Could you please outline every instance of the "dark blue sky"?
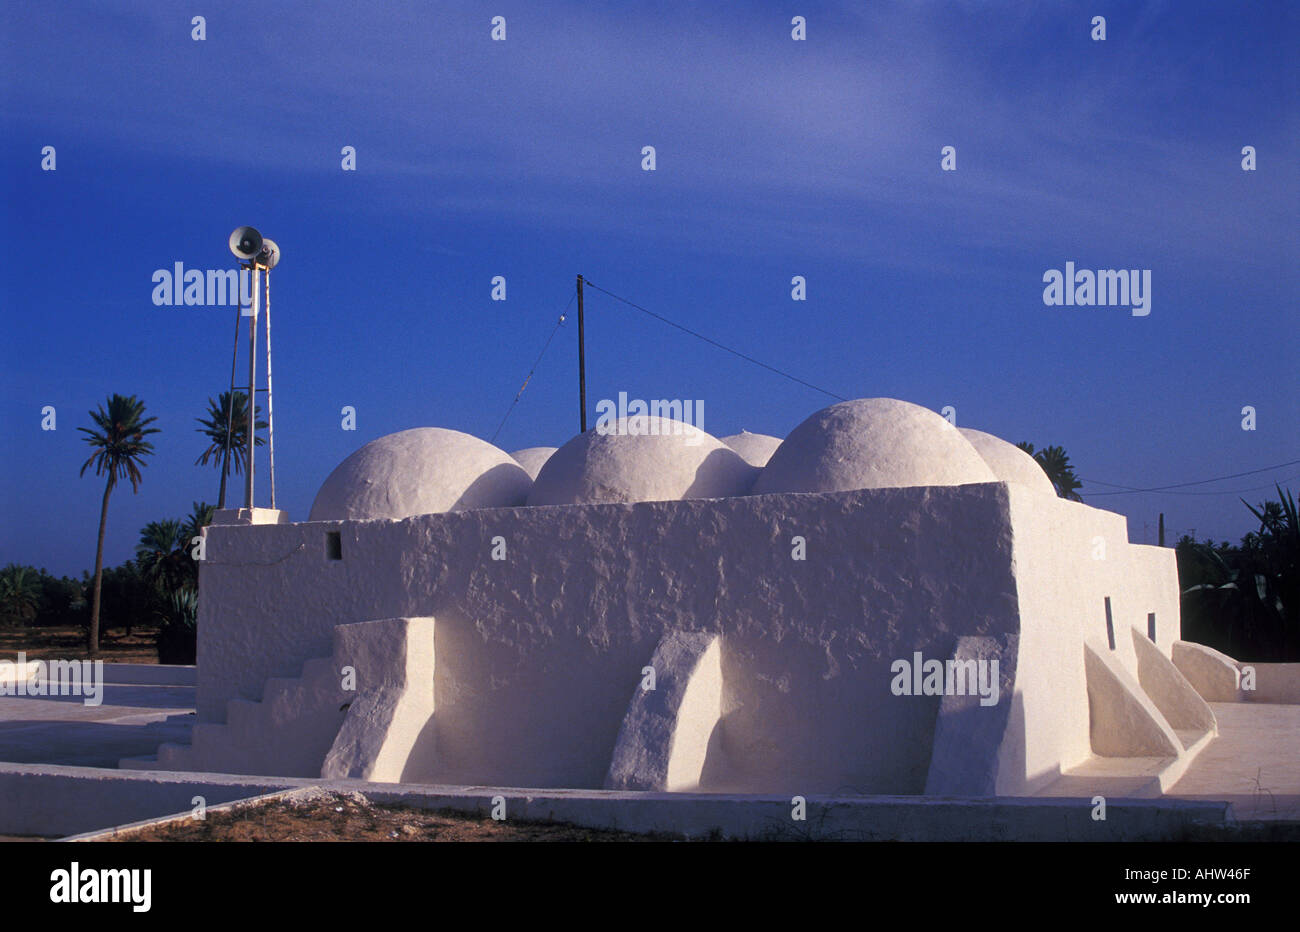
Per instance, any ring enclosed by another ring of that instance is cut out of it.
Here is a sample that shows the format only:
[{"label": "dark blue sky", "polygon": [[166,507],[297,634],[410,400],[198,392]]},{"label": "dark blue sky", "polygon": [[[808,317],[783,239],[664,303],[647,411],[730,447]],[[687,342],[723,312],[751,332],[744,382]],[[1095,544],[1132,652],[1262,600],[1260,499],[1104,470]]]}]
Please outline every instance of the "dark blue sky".
[{"label": "dark blue sky", "polygon": [[[253,223],[284,249],[273,292],[279,504],[301,521],[329,470],[368,439],[413,426],[444,426],[490,438],[582,274],[599,285],[844,397],[890,396],[957,412],[957,422],[1017,441],[1064,445],[1085,480],[1141,487],[1187,482],[1300,459],[1300,355],[1297,337],[1297,13],[1294,3],[936,3],[658,4],[652,13],[627,4],[269,4],[259,20],[246,4],[6,4],[0,22],[0,163],[5,189],[0,297],[5,337],[0,390],[0,557],[71,574],[92,566],[102,481],[76,475],[88,452],[78,428],[110,392],[140,395],[162,429],[140,493],[114,493],[105,561],[129,557],[143,524],[216,498],[217,470],[193,465],[203,446],[193,421],[229,382],[231,309],[152,305],[154,269],[234,267],[225,239],[237,224]],[[589,405],[618,396],[704,399],[706,431],[784,434],[830,400],[589,291],[587,318]],[[1256,502],[1300,465],[1174,493],[1091,497],[1114,489],[1085,481],[1084,500],[1126,513],[1137,542],[1164,510],[1170,528],[1235,540],[1253,524],[1236,493]],[[561,444],[577,431],[576,327],[569,317],[497,441],[504,449]],[[1080,267],[1152,269],[1151,315],[1136,318],[1124,307],[1045,307],[1042,274],[1071,260]],[[942,146],[957,147],[958,171],[939,171]],[[807,277],[808,301],[790,301],[791,276]],[[507,277],[508,301],[490,301],[492,276]],[[808,41],[790,40],[793,14],[807,17]],[[507,17],[507,41],[490,41],[490,18]],[[642,146],[657,147],[657,172],[640,170]],[[56,406],[58,430],[40,430],[42,405]],[[340,430],[342,406],[357,408],[358,431]],[[357,172],[340,170],[342,146],[356,146]],[[1107,41],[1090,40],[1092,16],[1107,17]],[[1242,146],[1257,148],[1258,171],[1241,171]],[[41,171],[41,147],[56,147],[57,171]],[[206,41],[190,39],[194,13],[206,16]],[[1257,408],[1258,430],[1240,429],[1244,405]]]}]

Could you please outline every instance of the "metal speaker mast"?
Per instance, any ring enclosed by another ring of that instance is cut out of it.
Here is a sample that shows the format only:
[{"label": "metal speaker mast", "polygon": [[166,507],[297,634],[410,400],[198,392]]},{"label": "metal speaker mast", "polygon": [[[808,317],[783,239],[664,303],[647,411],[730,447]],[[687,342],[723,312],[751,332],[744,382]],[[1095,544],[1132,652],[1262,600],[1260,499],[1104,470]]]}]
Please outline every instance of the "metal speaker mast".
[{"label": "metal speaker mast", "polygon": [[[241,260],[241,270],[247,271],[252,275],[251,306],[247,315],[249,319],[249,350],[248,413],[244,508],[254,508],[255,449],[256,443],[257,351],[258,325],[262,292],[261,273],[266,272],[265,295],[266,312],[265,316],[268,417],[268,438],[270,461],[271,507],[275,508],[273,403],[272,397],[270,321],[270,270],[279,263],[280,250],[274,241],[263,237],[257,230],[249,226],[241,226],[230,234],[228,245],[232,253]],[[233,431],[232,417],[234,404],[232,390],[231,415],[228,419],[227,444],[228,449]],[[236,335],[236,347],[238,340],[238,329]]]}]

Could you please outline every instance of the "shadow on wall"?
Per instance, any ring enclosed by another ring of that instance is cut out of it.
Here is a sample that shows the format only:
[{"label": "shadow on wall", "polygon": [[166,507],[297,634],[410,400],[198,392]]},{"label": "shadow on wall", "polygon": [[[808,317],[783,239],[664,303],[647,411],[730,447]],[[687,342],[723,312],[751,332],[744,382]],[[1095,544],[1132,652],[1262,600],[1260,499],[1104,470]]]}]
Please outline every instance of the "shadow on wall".
[{"label": "shadow on wall", "polygon": [[[404,783],[428,783],[436,772],[437,762],[437,714],[435,709],[435,714],[429,717],[416,739],[409,756],[402,769],[400,780]],[[435,684],[438,679],[435,672]]]},{"label": "shadow on wall", "polygon": [[[520,483],[520,474],[527,475],[521,467],[515,464],[501,463],[492,467],[477,477],[464,491],[448,510],[453,512],[488,507],[516,507],[524,505],[532,482]],[[518,486],[519,493],[509,500],[503,500],[503,490],[509,489],[513,486]]]},{"label": "shadow on wall", "polygon": [[1012,701],[998,760],[998,777],[996,783],[996,796],[1031,796],[1057,781],[1064,774],[1059,763],[1036,773],[1029,773],[1026,756],[1026,717],[1023,695],[1017,691]]},{"label": "shadow on wall", "polygon": [[[412,759],[407,769],[415,779],[484,785],[537,786],[602,789],[628,702],[641,677],[641,668],[654,647],[653,640],[605,655],[580,638],[569,636],[544,639],[545,647],[522,650],[507,637],[488,638],[477,625],[444,611],[438,613],[435,634],[434,718],[418,745],[422,760]],[[550,623],[520,618],[519,625],[528,630],[529,643],[536,644],[534,626]]]},{"label": "shadow on wall", "polygon": [[[542,652],[526,653],[504,639],[488,640],[480,627],[442,612],[435,629],[434,715],[424,728],[401,774],[405,781],[599,789],[604,786],[622,726],[656,644],[648,639],[610,658],[579,639],[555,637]],[[874,659],[859,677],[826,676],[826,646],[797,640],[765,638],[723,641],[721,715],[709,733],[698,789],[707,792],[873,793],[915,795],[925,791],[940,696],[893,696],[889,658]],[[879,727],[862,728],[864,715]],[[528,643],[536,645],[536,632],[530,630]]]},{"label": "shadow on wall", "polygon": [[750,494],[754,483],[761,472],[760,468],[751,466],[729,448],[712,450],[696,469],[695,478],[682,495],[681,499],[712,498],[719,494],[719,476],[737,476],[733,490],[727,491],[729,496]]}]

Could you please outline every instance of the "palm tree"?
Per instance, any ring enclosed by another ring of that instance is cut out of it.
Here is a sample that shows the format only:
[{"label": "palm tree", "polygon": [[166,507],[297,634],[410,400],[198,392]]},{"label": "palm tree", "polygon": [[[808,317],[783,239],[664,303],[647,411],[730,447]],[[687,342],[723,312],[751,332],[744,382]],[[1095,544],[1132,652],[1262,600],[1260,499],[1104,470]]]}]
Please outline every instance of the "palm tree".
[{"label": "palm tree", "polygon": [[[232,464],[236,474],[240,473],[247,454],[248,420],[248,395],[240,391],[221,393],[219,400],[209,399],[207,417],[196,419],[201,426],[197,431],[211,442],[196,461],[196,465],[206,465],[210,458],[221,470],[220,489],[216,508],[224,508],[227,480]],[[254,428],[259,431],[267,427],[267,422],[258,420]],[[264,445],[265,441],[261,436],[255,436],[255,445]],[[260,416],[260,405],[255,412]]]},{"label": "palm tree", "polygon": [[198,575],[198,566],[192,554],[193,540],[202,535],[202,529],[211,524],[216,507],[203,502],[193,502],[191,514],[184,520],[181,530],[181,548],[186,555],[187,585],[197,589]]},{"label": "palm tree", "polygon": [[29,621],[37,615],[39,604],[39,579],[31,572],[29,568],[12,562],[0,572],[0,618],[13,618],[20,622]]},{"label": "palm tree", "polygon": [[1068,456],[1062,447],[1052,446],[1036,451],[1032,443],[1022,442],[1015,446],[1030,454],[1044,471],[1054,487],[1059,497],[1074,501],[1083,501],[1077,491],[1082,484],[1076,475]]},{"label": "palm tree", "polygon": [[156,585],[165,593],[172,592],[187,582],[188,578],[186,540],[183,536],[182,522],[174,519],[150,522],[142,531],[136,549],[136,561],[145,579]]},{"label": "palm tree", "polygon": [[160,430],[149,426],[157,417],[143,418],[144,404],[133,396],[114,394],[107,399],[107,405],[89,413],[97,429],[79,428],[94,451],[81,468],[80,475],[93,465],[97,476],[107,474],[99,526],[88,642],[89,656],[97,656],[99,649],[100,606],[103,574],[103,550],[109,498],[119,479],[129,479],[135,494],[142,479],[140,471],[145,457],[153,453],[153,444],[143,438]]},{"label": "palm tree", "polygon": [[193,502],[191,514],[183,521],[182,528],[183,548],[188,551],[192,544],[194,538],[200,536],[202,529],[210,524],[214,516],[215,506],[202,502]]}]

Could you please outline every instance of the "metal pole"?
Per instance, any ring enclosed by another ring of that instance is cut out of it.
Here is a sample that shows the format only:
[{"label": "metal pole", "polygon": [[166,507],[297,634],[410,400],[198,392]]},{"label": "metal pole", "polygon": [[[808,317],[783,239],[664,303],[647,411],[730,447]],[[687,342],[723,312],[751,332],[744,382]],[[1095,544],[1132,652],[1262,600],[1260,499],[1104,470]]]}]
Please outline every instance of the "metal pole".
[{"label": "metal pole", "polygon": [[260,268],[255,259],[251,262],[253,269],[253,292],[252,315],[250,321],[250,340],[248,416],[246,466],[246,484],[245,507],[251,510],[254,506],[254,472],[256,388],[257,328],[260,298]]},{"label": "metal pole", "polygon": [[231,440],[233,433],[233,401],[237,368],[238,344],[240,327],[243,311],[242,290],[237,284],[236,291],[239,296],[239,306],[237,310],[231,373],[227,403],[227,428],[221,466],[222,472],[218,507],[225,508],[224,493],[227,486],[231,457]]},{"label": "metal pole", "polygon": [[270,289],[269,285],[270,271],[269,267],[266,271],[265,299],[266,331],[267,381],[268,405],[268,435],[271,508],[276,509],[276,499],[274,461],[274,432],[272,380]]},{"label": "metal pole", "polygon": [[580,432],[586,433],[585,376],[585,343],[584,322],[583,291],[584,281],[583,276],[579,274],[577,278],[578,331],[579,347],[579,379],[580,401]]}]

